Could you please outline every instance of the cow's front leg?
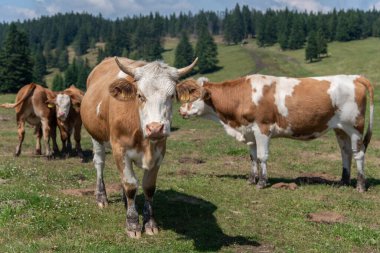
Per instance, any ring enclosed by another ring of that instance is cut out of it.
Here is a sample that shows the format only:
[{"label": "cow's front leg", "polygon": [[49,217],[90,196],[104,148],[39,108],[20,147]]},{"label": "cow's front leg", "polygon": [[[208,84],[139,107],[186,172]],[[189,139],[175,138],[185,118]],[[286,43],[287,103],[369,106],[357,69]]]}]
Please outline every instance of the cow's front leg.
[{"label": "cow's front leg", "polygon": [[254,133],[255,133],[256,142],[257,150],[257,159],[260,165],[259,176],[259,180],[256,186],[257,189],[261,189],[266,187],[267,185],[267,170],[266,165],[267,167],[267,161],[269,157],[269,143],[270,139],[269,135],[265,134],[266,133],[261,133],[260,129],[256,129]]},{"label": "cow's front leg", "polygon": [[77,154],[81,159],[82,163],[84,160],[84,155],[81,146],[80,141],[81,143],[81,131],[82,121],[80,120],[78,120],[75,125],[74,128],[74,138],[76,143],[75,146]]},{"label": "cow's front leg", "polygon": [[141,235],[141,226],[139,223],[139,218],[135,201],[135,198],[137,194],[138,186],[138,181],[133,170],[132,161],[128,156],[126,152],[125,148],[117,143],[112,143],[112,147],[114,159],[120,173],[124,195],[125,206],[127,210],[126,225],[126,230],[128,237],[140,239]]},{"label": "cow's front leg", "polygon": [[159,165],[149,170],[145,170],[144,173],[143,182],[142,184],[144,192],[145,200],[143,210],[143,221],[144,227],[146,234],[151,235],[157,234],[159,230],[153,214],[153,196],[155,192],[157,175],[159,169]]},{"label": "cow's front leg", "polygon": [[258,169],[257,158],[257,150],[256,143],[252,143],[254,144],[249,145],[250,149],[251,168],[250,175],[249,173],[248,183],[250,184],[254,184],[258,183],[259,179]]},{"label": "cow's front leg", "polygon": [[45,147],[45,154],[47,158],[47,159],[51,159],[53,156],[53,154],[50,147],[50,143],[51,129],[49,125],[49,120],[47,119],[42,119],[41,121],[42,125],[43,139],[44,139]]},{"label": "cow's front leg", "polygon": [[106,207],[108,204],[106,190],[103,178],[103,172],[105,165],[105,148],[103,144],[99,142],[94,139],[92,139],[93,145],[93,151],[94,155],[93,159],[94,165],[95,168],[97,173],[96,192],[95,191],[96,199],[97,203],[100,208]]},{"label": "cow's front leg", "polygon": [[67,129],[62,126],[61,128],[60,126],[60,134],[62,145],[62,147],[61,154],[63,158],[68,158],[70,153],[69,148],[69,134]]}]

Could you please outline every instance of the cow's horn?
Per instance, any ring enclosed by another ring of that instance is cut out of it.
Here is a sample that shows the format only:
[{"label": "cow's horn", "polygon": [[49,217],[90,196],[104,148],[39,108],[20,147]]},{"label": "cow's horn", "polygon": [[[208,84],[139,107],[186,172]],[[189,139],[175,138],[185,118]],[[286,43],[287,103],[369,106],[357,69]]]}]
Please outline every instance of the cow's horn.
[{"label": "cow's horn", "polygon": [[196,64],[198,60],[198,56],[193,62],[193,63],[188,66],[184,67],[185,68],[178,69],[178,73],[180,77],[185,75],[191,71],[194,67]]},{"label": "cow's horn", "polygon": [[135,73],[134,68],[131,68],[126,66],[121,63],[120,62],[116,56],[115,55],[115,60],[117,64],[121,71],[122,71],[132,77],[134,77]]}]

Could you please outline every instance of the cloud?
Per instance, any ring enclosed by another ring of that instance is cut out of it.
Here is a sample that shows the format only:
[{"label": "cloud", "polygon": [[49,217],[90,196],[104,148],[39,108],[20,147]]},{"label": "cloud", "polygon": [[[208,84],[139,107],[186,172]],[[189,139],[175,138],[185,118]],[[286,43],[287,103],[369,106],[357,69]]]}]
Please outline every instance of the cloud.
[{"label": "cloud", "polygon": [[376,3],[375,3],[371,6],[370,7],[370,8],[374,7],[375,9],[380,10],[380,1]]},{"label": "cloud", "polygon": [[2,5],[4,6],[0,6],[0,12],[1,20],[8,21],[14,21],[18,19],[22,20],[27,19],[31,19],[36,18],[40,16],[34,9],[27,8],[14,6],[8,5]]},{"label": "cloud", "polygon": [[327,11],[331,10],[331,8],[327,6],[322,5],[322,4],[315,0],[275,0],[275,2],[282,5],[287,6],[290,8],[294,8],[299,10],[302,11],[306,10],[307,11]]}]

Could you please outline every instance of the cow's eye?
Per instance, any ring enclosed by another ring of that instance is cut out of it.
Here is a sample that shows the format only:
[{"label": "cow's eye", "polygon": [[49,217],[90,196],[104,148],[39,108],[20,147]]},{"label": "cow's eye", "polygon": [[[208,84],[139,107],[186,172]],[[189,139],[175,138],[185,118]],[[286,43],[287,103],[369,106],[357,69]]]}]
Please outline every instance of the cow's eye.
[{"label": "cow's eye", "polygon": [[144,102],[146,102],[146,98],[142,95],[143,94],[137,93],[137,98],[138,96],[139,101]]}]

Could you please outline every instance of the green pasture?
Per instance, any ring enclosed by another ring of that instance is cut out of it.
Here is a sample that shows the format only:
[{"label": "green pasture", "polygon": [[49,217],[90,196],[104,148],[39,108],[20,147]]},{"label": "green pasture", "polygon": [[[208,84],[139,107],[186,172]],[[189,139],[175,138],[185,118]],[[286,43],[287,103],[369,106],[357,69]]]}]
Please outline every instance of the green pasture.
[{"label": "green pasture", "polygon": [[[14,109],[0,109],[0,252],[234,252],[380,252],[380,131],[377,123],[380,113],[379,92],[376,91],[374,135],[368,149],[366,159],[366,171],[369,187],[366,193],[358,193],[355,189],[356,167],[352,168],[352,185],[348,187],[337,187],[333,182],[339,180],[341,172],[340,153],[333,132],[313,141],[304,142],[275,138],[271,143],[268,171],[270,184],[297,182],[299,187],[295,190],[268,188],[260,190],[246,183],[250,162],[247,147],[227,136],[218,124],[201,119],[184,120],[177,114],[178,104],[174,107],[173,132],[167,143],[167,153],[159,173],[154,205],[155,216],[160,228],[160,232],[156,237],[143,234],[140,240],[128,239],[124,230],[126,214],[118,186],[120,180],[110,152],[108,152],[105,173],[106,186],[113,186],[114,190],[109,192],[110,206],[98,210],[93,193],[96,175],[91,162],[91,143],[89,135],[83,129],[82,146],[87,156],[87,163],[81,163],[77,157],[48,161],[43,156],[33,156],[35,142],[32,128],[28,127],[21,157],[12,157],[18,140]],[[304,61],[304,50],[283,52],[277,46],[259,49],[251,39],[248,44],[232,46],[219,45],[220,71],[206,75],[213,81],[231,79],[251,73],[293,76],[315,76],[344,73],[364,74],[375,84],[380,83],[380,39],[369,39],[361,41],[329,44],[329,56],[318,63],[309,64]],[[331,224],[311,222],[308,218],[309,213],[332,212],[344,216],[340,222]],[[333,183],[299,183],[295,179],[310,174],[328,178]],[[164,58],[171,65],[176,40],[171,40],[166,46]],[[15,95],[0,95],[0,103],[14,101]],[[141,188],[137,198],[138,210],[141,215],[143,198]],[[142,170],[135,168],[141,182]]]}]

